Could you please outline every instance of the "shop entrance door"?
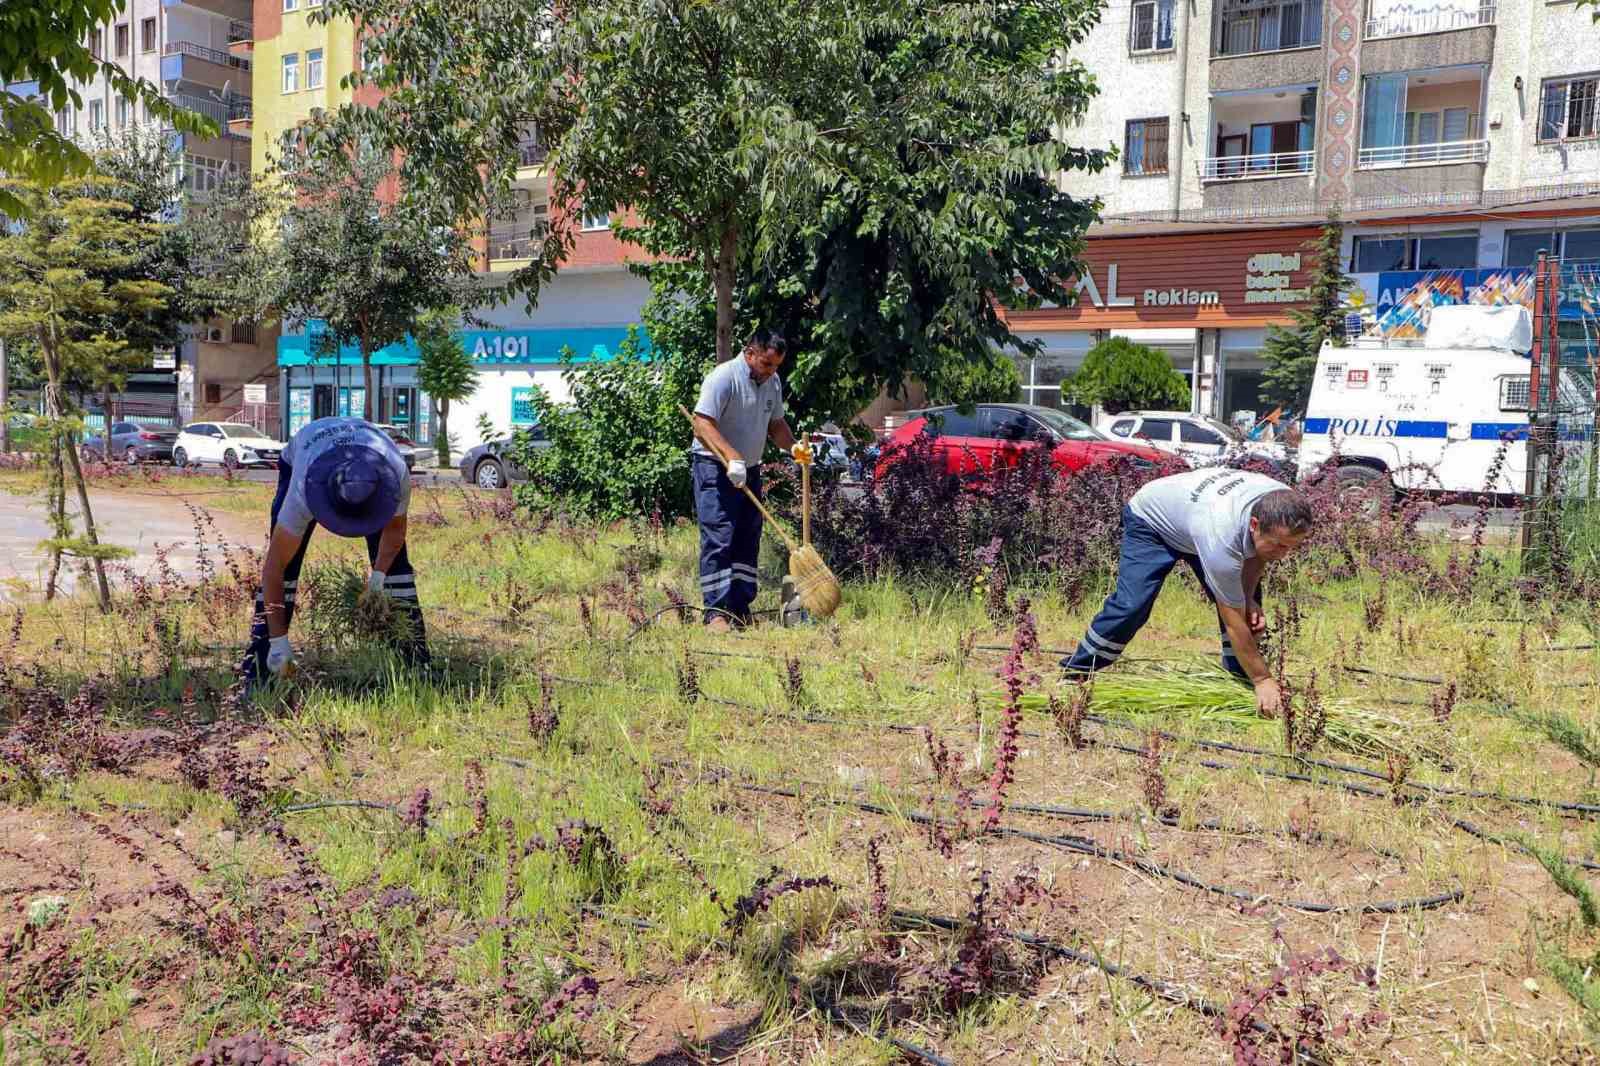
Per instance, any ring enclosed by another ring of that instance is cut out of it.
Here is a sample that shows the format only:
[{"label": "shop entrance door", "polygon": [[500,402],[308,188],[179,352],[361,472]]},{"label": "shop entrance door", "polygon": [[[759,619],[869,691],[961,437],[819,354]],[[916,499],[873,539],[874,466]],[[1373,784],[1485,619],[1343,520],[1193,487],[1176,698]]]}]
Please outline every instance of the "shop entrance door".
[{"label": "shop entrance door", "polygon": [[332,416],[334,412],[334,387],[330,384],[319,384],[314,386],[313,395],[313,407],[312,416],[314,420]]}]

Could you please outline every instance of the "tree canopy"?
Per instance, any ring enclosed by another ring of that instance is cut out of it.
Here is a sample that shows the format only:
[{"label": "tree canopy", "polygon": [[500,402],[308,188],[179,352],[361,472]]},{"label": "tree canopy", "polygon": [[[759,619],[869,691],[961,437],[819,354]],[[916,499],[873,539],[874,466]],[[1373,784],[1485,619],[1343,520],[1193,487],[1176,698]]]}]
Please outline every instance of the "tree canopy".
[{"label": "tree canopy", "polygon": [[460,314],[457,308],[446,307],[428,311],[419,317],[415,334],[419,352],[417,383],[433,402],[437,415],[434,442],[441,467],[450,467],[450,436],[448,426],[450,404],[469,398],[477,389],[477,370],[472,357],[465,349],[455,330]]},{"label": "tree canopy", "polygon": [[861,5],[841,0],[749,0],[687,5],[666,0],[600,0],[561,8],[515,0],[420,6],[397,0],[330,0],[325,13],[356,17],[381,61],[374,76],[389,95],[374,109],[348,108],[339,119],[348,139],[365,137],[400,151],[406,196],[445,202],[459,218],[488,213],[516,169],[518,140],[535,127],[549,151],[552,229],[536,260],[512,279],[512,288],[534,296],[570,249],[582,209],[627,212],[620,232],[653,254],[683,262],[699,274],[675,281],[680,291],[713,304],[716,353],[731,356],[737,324],[756,320],[790,330],[800,350],[790,378],[830,413],[847,413],[885,386],[933,377],[951,359],[991,364],[998,349],[1032,347],[1011,333],[997,307],[1070,300],[1061,280],[1081,273],[1082,236],[1098,205],[1060,191],[1058,173],[1103,167],[1108,153],[1070,146],[1061,133],[1096,91],[1091,75],[1067,55],[1099,17],[1093,0],[1011,0],[930,5],[904,0]]},{"label": "tree canopy", "polygon": [[[183,132],[209,137],[217,134],[216,124],[200,114],[178,107],[164,97],[158,85],[131,76],[115,63],[94,55],[88,44],[89,33],[98,27],[109,26],[126,5],[122,0],[31,0],[0,4],[0,172],[50,185],[68,175],[85,175],[94,168],[93,154],[56,129],[53,113],[69,106],[81,110],[84,101],[76,86],[102,76],[117,95],[141,103],[149,113]],[[13,189],[0,188],[0,214],[21,216],[31,202]]]},{"label": "tree canopy", "polygon": [[1064,384],[1063,391],[1074,403],[1102,407],[1109,413],[1143,409],[1187,409],[1190,402],[1189,386],[1163,352],[1122,337],[1112,337],[1097,344],[1087,353],[1081,366]]},{"label": "tree canopy", "polygon": [[1345,295],[1354,284],[1341,267],[1342,224],[1335,210],[1317,236],[1303,246],[1311,265],[1308,306],[1290,309],[1291,326],[1270,325],[1261,355],[1268,366],[1263,375],[1262,394],[1265,399],[1290,411],[1304,411],[1315,377],[1316,365],[1323,343],[1331,338],[1336,345],[1344,342]]}]

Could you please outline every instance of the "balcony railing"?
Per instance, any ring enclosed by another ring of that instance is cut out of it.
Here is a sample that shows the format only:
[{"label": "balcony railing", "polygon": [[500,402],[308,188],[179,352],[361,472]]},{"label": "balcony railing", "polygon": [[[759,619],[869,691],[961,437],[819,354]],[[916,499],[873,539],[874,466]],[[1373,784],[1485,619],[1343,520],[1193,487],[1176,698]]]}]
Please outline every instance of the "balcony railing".
[{"label": "balcony railing", "polygon": [[253,101],[249,98],[236,98],[229,101],[227,117],[229,121],[250,121],[253,116]]},{"label": "balcony railing", "polygon": [[541,165],[546,161],[548,154],[547,146],[535,140],[520,142],[518,148],[519,167],[531,167]]},{"label": "balcony railing", "polygon": [[1487,158],[1490,143],[1485,139],[1387,146],[1362,147],[1359,152],[1358,167],[1365,169],[1484,162]]},{"label": "balcony railing", "polygon": [[1207,158],[1201,161],[1201,177],[1203,181],[1215,181],[1238,180],[1309,173],[1313,166],[1314,150]]},{"label": "balcony railing", "polygon": [[202,114],[221,124],[233,120],[250,117],[252,104],[249,98],[233,98],[226,105],[222,102],[184,93],[169,94],[168,99],[179,107]]},{"label": "balcony railing", "polygon": [[230,43],[248,42],[253,40],[253,23],[248,20],[230,19],[228,33],[228,39]]},{"label": "balcony railing", "polygon": [[1442,32],[1496,24],[1497,4],[1491,0],[1481,0],[1476,9],[1466,7],[1419,12],[1396,12],[1368,19],[1366,23],[1365,38],[1372,39]]},{"label": "balcony railing", "polygon": [[528,259],[538,254],[542,244],[542,238],[531,235],[526,231],[509,230],[505,231],[493,231],[489,234],[488,251],[490,260],[505,260]]},{"label": "balcony railing", "polygon": [[250,61],[213,48],[186,41],[167,42],[163,50],[163,55],[186,55],[201,60],[246,71],[251,69]]}]

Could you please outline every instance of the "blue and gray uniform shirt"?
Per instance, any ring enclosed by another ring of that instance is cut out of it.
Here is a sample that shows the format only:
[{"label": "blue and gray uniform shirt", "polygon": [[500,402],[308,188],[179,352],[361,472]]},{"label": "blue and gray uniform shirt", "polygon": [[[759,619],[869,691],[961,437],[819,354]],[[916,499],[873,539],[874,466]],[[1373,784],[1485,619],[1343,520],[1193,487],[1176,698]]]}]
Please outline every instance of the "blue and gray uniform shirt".
[{"label": "blue and gray uniform shirt", "polygon": [[[716,367],[704,380],[694,412],[714,420],[720,432],[747,464],[754,465],[760,462],[767,442],[770,424],[784,417],[785,411],[780,378],[776,373],[760,384],[755,383],[747,361],[740,355]],[[691,452],[711,457],[711,452],[696,437]]]},{"label": "blue and gray uniform shirt", "polygon": [[1235,609],[1247,606],[1242,570],[1246,561],[1256,553],[1250,531],[1251,508],[1264,496],[1288,486],[1262,474],[1230,469],[1206,468],[1157,479],[1145,485],[1130,500],[1132,513],[1150,525],[1170,548],[1183,554],[1197,556],[1209,587],[1219,602]]},{"label": "blue and gray uniform shirt", "polygon": [[[277,515],[277,524],[298,536],[304,536],[314,518],[307,501],[305,477],[315,460],[328,449],[339,445],[355,443],[399,453],[397,447],[388,435],[363,419],[346,417],[326,417],[309,423],[296,432],[282,453],[281,463],[290,469],[290,482]],[[402,478],[396,516],[407,514],[411,487],[410,478]]]}]

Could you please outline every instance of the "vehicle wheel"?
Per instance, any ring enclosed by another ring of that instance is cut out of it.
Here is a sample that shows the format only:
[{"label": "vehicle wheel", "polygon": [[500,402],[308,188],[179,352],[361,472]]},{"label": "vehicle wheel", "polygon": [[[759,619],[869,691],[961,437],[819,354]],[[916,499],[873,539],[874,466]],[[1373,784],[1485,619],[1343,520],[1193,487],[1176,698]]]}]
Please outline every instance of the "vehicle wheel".
[{"label": "vehicle wheel", "polygon": [[223,466],[230,471],[238,469],[239,463],[237,455],[234,450],[230,449],[225,452],[223,459]]},{"label": "vehicle wheel", "polygon": [[480,462],[475,470],[474,481],[478,487],[496,490],[505,487],[507,480],[504,470],[499,461],[492,459],[487,459]]},{"label": "vehicle wheel", "polygon": [[179,447],[174,449],[172,457],[173,465],[178,468],[185,468],[188,464],[188,457],[185,449]]},{"label": "vehicle wheel", "polygon": [[133,446],[129,446],[126,450],[124,457],[126,463],[131,466],[136,466],[140,462],[137,448]]},{"label": "vehicle wheel", "polygon": [[1341,501],[1375,516],[1388,507],[1394,498],[1395,489],[1387,473],[1368,466],[1353,464],[1339,467],[1335,474],[1336,488]]}]

